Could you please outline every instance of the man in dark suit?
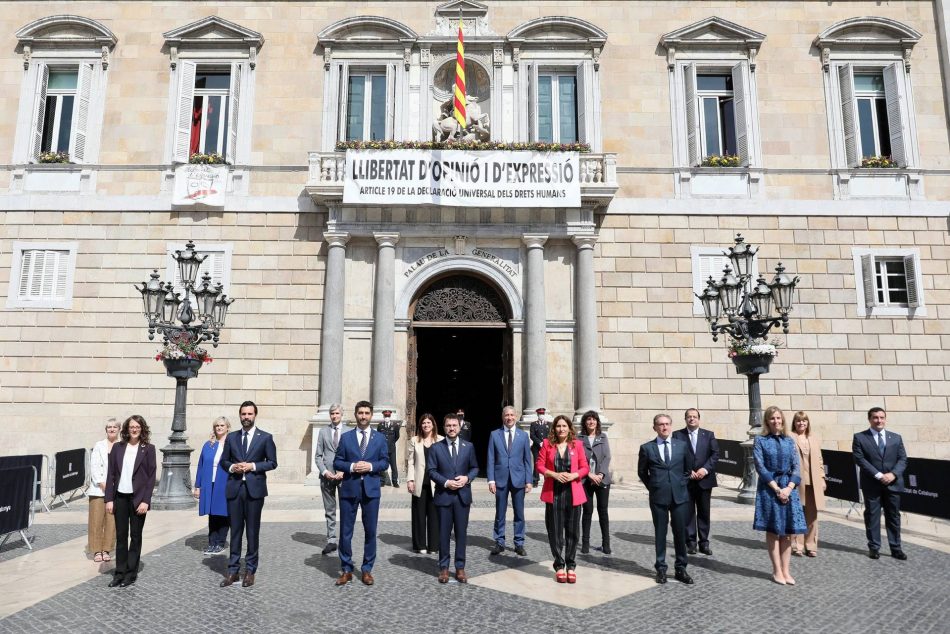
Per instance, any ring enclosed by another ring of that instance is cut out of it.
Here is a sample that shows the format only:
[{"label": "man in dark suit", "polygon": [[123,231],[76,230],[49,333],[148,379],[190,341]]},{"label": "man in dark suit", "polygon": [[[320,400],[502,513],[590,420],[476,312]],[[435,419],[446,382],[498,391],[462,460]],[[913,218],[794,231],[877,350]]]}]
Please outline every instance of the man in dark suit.
[{"label": "man in dark suit", "polygon": [[700,411],[694,407],[685,411],[686,428],[674,432],[673,437],[688,443],[687,468],[689,474],[688,489],[690,500],[688,507],[687,530],[687,544],[688,554],[696,554],[698,545],[699,552],[711,556],[712,552],[709,546],[710,511],[712,488],[717,487],[716,468],[720,451],[714,432],[700,428]]},{"label": "man in dark suit", "polygon": [[[550,427],[546,417],[546,409],[543,407],[536,409],[536,420],[530,424],[530,438],[532,443],[531,450],[533,458],[533,465],[536,461],[543,441],[548,438]],[[537,487],[540,480],[540,476],[536,471],[532,469],[533,475],[532,485]]]},{"label": "man in dark suit", "polygon": [[885,431],[886,413],[883,408],[873,407],[868,411],[869,429],[854,434],[852,450],[854,461],[859,468],[860,484],[864,499],[864,516],[870,559],[878,559],[881,544],[880,525],[882,506],[885,514],[886,530],[891,556],[899,561],[908,559],[901,547],[900,524],[900,494],[903,490],[903,475],[908,460],[901,437],[894,432]]},{"label": "man in dark suit", "polygon": [[471,442],[472,432],[472,423],[465,418],[465,410],[461,407],[457,409],[457,414],[460,426],[460,430],[459,437],[466,442]]},{"label": "man in dark suit", "polygon": [[241,586],[248,587],[253,585],[258,564],[258,550],[261,516],[265,498],[268,494],[266,472],[277,467],[276,448],[272,435],[254,426],[258,409],[253,401],[244,401],[239,410],[242,430],[230,433],[226,438],[219,464],[229,473],[225,491],[230,523],[230,556],[227,574],[219,586],[226,588],[239,580],[242,538],[246,530],[247,546],[245,557],[245,574]]},{"label": "man in dark suit", "polygon": [[399,481],[396,457],[396,444],[400,437],[400,429],[401,423],[391,419],[392,414],[392,410],[383,410],[382,414],[383,419],[377,426],[377,430],[383,435],[386,440],[388,450],[390,475],[389,473],[383,475],[383,481],[385,485],[399,486]]},{"label": "man in dark suit", "polygon": [[650,506],[655,530],[656,572],[656,583],[663,584],[667,583],[666,544],[668,525],[672,525],[675,554],[675,579],[685,584],[693,584],[693,580],[687,572],[686,523],[688,512],[689,494],[687,490],[688,473],[687,464],[687,442],[672,438],[672,420],[668,414],[657,414],[653,420],[653,427],[657,434],[657,438],[641,445],[638,460],[638,477],[648,489]]},{"label": "man in dark suit", "polygon": [[358,508],[360,509],[364,531],[364,550],[361,568],[361,581],[366,585],[373,585],[374,579],[371,573],[376,557],[376,539],[380,492],[381,473],[388,469],[389,455],[386,441],[382,434],[371,431],[372,404],[366,401],[359,401],[355,407],[356,429],[348,431],[342,435],[334,460],[334,469],[345,474],[340,489],[340,530],[339,553],[341,564],[341,573],[334,585],[343,586],[353,579],[352,540]]},{"label": "man in dark suit", "polygon": [[508,500],[510,494],[514,516],[514,537],[515,553],[521,556],[527,556],[524,548],[525,532],[524,497],[532,488],[533,463],[528,433],[516,428],[517,415],[513,407],[507,405],[502,412],[503,426],[491,433],[489,441],[487,477],[490,492],[495,495],[496,504],[493,536],[495,543],[489,554],[496,555],[505,551],[505,524]]},{"label": "man in dark suit", "polygon": [[455,544],[455,578],[460,583],[468,583],[465,569],[467,534],[470,507],[472,503],[471,482],[478,474],[479,469],[473,445],[459,438],[460,424],[456,414],[447,414],[444,419],[443,426],[446,439],[431,446],[427,466],[429,476],[436,486],[433,500],[438,510],[440,525],[439,582],[444,584],[449,581],[450,541],[454,528]]}]

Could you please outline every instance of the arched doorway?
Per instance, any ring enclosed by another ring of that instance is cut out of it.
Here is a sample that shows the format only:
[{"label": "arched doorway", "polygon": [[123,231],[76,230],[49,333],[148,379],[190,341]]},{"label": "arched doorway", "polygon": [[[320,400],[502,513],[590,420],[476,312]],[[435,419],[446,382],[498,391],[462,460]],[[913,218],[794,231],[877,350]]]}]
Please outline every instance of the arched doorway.
[{"label": "arched doorway", "polygon": [[407,391],[407,418],[414,424],[422,413],[431,412],[440,423],[444,414],[462,407],[472,425],[472,441],[476,448],[480,466],[484,470],[490,431],[500,424],[501,409],[512,402],[510,309],[502,295],[492,284],[475,275],[454,273],[437,278],[420,291],[410,307],[411,322],[409,333]]}]

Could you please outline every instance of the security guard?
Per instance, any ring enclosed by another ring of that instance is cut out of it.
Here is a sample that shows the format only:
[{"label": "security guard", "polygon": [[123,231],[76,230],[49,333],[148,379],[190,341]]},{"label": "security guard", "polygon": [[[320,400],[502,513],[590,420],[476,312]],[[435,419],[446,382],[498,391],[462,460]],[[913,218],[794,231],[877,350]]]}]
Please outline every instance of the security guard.
[{"label": "security guard", "polygon": [[383,420],[377,425],[377,431],[383,435],[387,441],[389,456],[389,463],[391,471],[391,479],[384,475],[384,484],[390,484],[394,487],[398,487],[398,471],[396,457],[396,444],[400,437],[401,422],[391,420],[392,410],[382,410]]},{"label": "security guard", "polygon": [[[534,461],[536,463],[541,446],[544,440],[548,437],[550,430],[550,425],[545,415],[546,409],[542,407],[536,410],[537,420],[530,425],[530,436],[532,443],[531,449]],[[533,477],[533,486],[538,487],[540,476],[536,469],[534,470]]]}]

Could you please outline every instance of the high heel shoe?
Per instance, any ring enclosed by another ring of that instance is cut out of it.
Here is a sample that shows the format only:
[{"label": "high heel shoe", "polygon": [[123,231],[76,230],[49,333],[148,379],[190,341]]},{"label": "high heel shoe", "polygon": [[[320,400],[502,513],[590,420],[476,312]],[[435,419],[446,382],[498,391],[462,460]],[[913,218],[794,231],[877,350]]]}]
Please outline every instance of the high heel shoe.
[{"label": "high heel shoe", "polygon": [[782,578],[777,577],[774,575],[772,575],[772,581],[777,584],[782,585],[786,585],[786,581]]},{"label": "high heel shoe", "polygon": [[791,577],[789,576],[785,576],[785,583],[788,585],[792,585],[792,586],[796,585],[796,584],[795,580]]},{"label": "high heel shoe", "polygon": [[566,583],[568,579],[567,573],[563,569],[556,571],[555,579],[557,583]]},{"label": "high heel shoe", "polygon": [[567,583],[572,584],[576,583],[576,574],[574,570],[569,570],[567,573]]}]

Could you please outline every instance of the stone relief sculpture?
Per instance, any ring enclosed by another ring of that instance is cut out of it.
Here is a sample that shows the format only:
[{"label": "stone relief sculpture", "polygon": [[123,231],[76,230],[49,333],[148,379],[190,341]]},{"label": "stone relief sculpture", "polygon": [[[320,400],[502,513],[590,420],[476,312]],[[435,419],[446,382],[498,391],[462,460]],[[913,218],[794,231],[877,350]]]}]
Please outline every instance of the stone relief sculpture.
[{"label": "stone relief sculpture", "polygon": [[468,142],[489,141],[491,137],[490,132],[490,119],[488,113],[482,113],[477,97],[473,95],[466,95],[466,124],[463,129],[454,117],[454,101],[452,96],[441,103],[439,115],[433,125],[433,140],[441,142],[452,140]]}]

